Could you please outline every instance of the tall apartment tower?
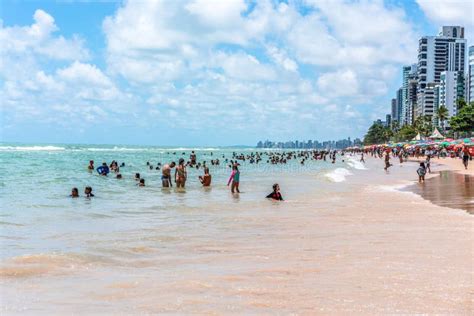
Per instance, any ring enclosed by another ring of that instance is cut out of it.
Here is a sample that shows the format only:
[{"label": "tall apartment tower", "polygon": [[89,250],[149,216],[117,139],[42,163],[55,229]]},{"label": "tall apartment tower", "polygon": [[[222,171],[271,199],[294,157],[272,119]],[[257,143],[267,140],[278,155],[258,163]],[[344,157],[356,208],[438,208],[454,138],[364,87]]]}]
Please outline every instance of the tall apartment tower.
[{"label": "tall apartment tower", "polygon": [[391,100],[391,114],[392,122],[393,122],[397,121],[399,123],[397,120],[398,113],[397,105],[397,101],[395,98]]},{"label": "tall apartment tower", "polygon": [[402,76],[402,104],[400,116],[400,125],[404,125],[408,124],[409,119],[408,118],[413,116],[413,113],[409,113],[412,111],[412,107],[410,107],[408,95],[409,85],[410,80],[416,80],[418,74],[417,70],[418,70],[417,64],[413,64],[411,65],[403,67]]},{"label": "tall apartment tower", "polygon": [[443,106],[448,109],[449,117],[457,115],[458,110],[457,107],[457,99],[464,98],[464,80],[463,78],[464,74],[460,72],[449,71],[445,71],[441,73],[441,80],[439,86],[439,106]]},{"label": "tall apartment tower", "polygon": [[[420,103],[424,100],[429,100],[432,98],[423,96],[429,83],[433,83],[437,84],[440,82],[441,72],[446,71],[465,72],[466,39],[464,39],[464,28],[459,26],[442,26],[437,36],[424,36],[419,40],[418,61],[418,90],[417,111],[416,115],[428,115],[432,116],[434,108],[429,104]],[[429,90],[429,95],[433,92]]]},{"label": "tall apartment tower", "polygon": [[466,99],[470,102],[474,102],[474,46],[470,46],[469,49],[469,59],[468,78],[467,91],[467,95]]}]

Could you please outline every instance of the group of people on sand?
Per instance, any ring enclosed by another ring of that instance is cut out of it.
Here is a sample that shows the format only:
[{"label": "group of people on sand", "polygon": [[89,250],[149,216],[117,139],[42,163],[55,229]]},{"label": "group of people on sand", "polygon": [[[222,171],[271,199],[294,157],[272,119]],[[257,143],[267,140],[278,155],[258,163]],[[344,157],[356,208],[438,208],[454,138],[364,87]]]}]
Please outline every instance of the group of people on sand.
[{"label": "group of people on sand", "polygon": [[[177,165],[174,161],[162,165],[158,162],[156,169],[147,161],[147,166],[151,169],[161,170],[161,179],[163,188],[168,188],[173,187],[173,181],[178,189],[184,189],[188,178],[187,167],[198,168],[203,167],[204,171],[203,175],[197,176],[203,187],[210,187],[212,182],[212,177],[209,169],[206,165],[206,160],[202,164],[198,162],[194,151],[191,151],[190,160],[186,163],[184,158],[180,158]],[[233,154],[233,158],[230,162],[229,167],[231,167],[231,173],[227,183],[230,188],[231,194],[240,193],[239,187],[240,181],[240,173],[238,159],[245,161],[247,159],[257,162],[261,159],[259,154],[252,154],[248,156]],[[88,167],[89,172],[95,171],[101,176],[107,176],[114,171],[116,179],[123,179],[120,171],[120,167],[125,167],[125,162],[119,166],[115,160],[109,165],[105,162],[96,169],[93,160],[90,160]],[[272,192],[266,197],[276,200],[283,200],[278,183],[274,184]],[[134,178],[137,182],[137,186],[141,187],[145,187],[145,179],[141,177],[140,173],[136,173]],[[93,197],[92,188],[89,185],[85,190],[86,197]],[[70,196],[74,198],[79,197],[78,188],[73,188]],[[219,159],[211,160],[211,165],[219,165]],[[281,161],[273,156],[272,161]],[[175,169],[173,176],[172,169]],[[230,160],[225,159],[226,163]]]},{"label": "group of people on sand", "polygon": [[468,167],[469,161],[473,159],[473,156],[468,146],[464,146],[460,149],[448,151],[446,148],[419,148],[407,150],[402,147],[396,148],[385,148],[381,147],[362,150],[351,150],[351,154],[358,153],[361,155],[360,161],[365,163],[364,154],[369,154],[373,157],[384,158],[384,170],[387,171],[392,165],[390,162],[391,157],[395,157],[399,159],[400,165],[410,157],[418,159],[423,157],[426,159],[419,163],[419,167],[417,170],[418,180],[420,183],[424,182],[426,173],[431,173],[431,157],[444,158],[448,157],[462,159],[463,166],[467,171]]}]

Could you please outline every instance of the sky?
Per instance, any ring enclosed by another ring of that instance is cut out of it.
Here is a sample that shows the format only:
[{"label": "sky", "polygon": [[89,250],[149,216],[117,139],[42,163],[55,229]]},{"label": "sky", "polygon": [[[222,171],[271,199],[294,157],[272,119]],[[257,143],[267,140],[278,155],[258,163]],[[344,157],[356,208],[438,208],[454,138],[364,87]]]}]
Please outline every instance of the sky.
[{"label": "sky", "polygon": [[0,142],[165,145],[171,146],[188,145],[199,146],[254,145],[260,140],[323,140],[362,137],[372,122],[390,112],[390,102],[401,83],[401,67],[416,62],[419,36],[436,34],[441,25],[465,25],[469,45],[474,44],[474,4],[467,0],[385,0],[344,1],[340,0],[265,0],[255,1],[247,0],[35,1],[1,0],[0,5]]}]

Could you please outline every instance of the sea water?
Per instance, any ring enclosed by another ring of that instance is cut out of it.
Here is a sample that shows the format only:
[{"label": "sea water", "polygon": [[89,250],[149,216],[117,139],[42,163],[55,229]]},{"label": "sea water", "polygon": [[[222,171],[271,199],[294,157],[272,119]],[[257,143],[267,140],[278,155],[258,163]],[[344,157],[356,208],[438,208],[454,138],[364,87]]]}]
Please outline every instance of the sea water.
[{"label": "sea water", "polygon": [[[1,200],[0,231],[2,270],[2,310],[7,311],[48,311],[51,303],[66,302],[63,311],[69,312],[87,300],[91,312],[112,312],[101,304],[109,291],[109,287],[135,287],[135,283],[153,280],[164,286],[190,286],[192,292],[206,285],[192,285],[197,275],[212,277],[241,269],[259,268],[252,260],[267,261],[264,250],[259,254],[245,245],[257,245],[276,233],[275,229],[283,231],[286,220],[290,222],[300,214],[307,215],[309,206],[312,210],[325,209],[327,204],[318,202],[318,197],[337,203],[337,198],[331,199],[334,194],[343,189],[342,183],[355,172],[366,168],[354,157],[338,157],[337,162],[307,160],[303,166],[298,158],[290,160],[284,165],[273,165],[266,162],[267,156],[257,165],[241,160],[240,194],[231,194],[227,182],[231,170],[229,166],[233,153],[247,155],[258,150],[254,148],[171,148],[142,146],[100,145],[3,144],[0,147],[0,194]],[[197,177],[203,174],[203,169],[187,168],[188,180],[184,191],[162,188],[159,169],[150,170],[147,161],[154,167],[184,158],[188,161],[191,150],[195,150],[198,162],[206,161],[212,176],[212,188],[203,188]],[[88,160],[94,160],[96,166],[113,161],[126,164],[119,170],[124,179],[116,179],[113,173],[106,177],[87,171]],[[265,199],[275,183],[279,183],[286,202],[282,204]],[[175,300],[185,299],[176,294],[184,292],[180,288],[168,301],[171,310],[194,311],[193,303],[174,309]],[[90,199],[84,198],[84,186],[92,186],[95,197]],[[134,177],[137,172],[146,180],[146,187],[138,187]],[[73,200],[69,195],[72,187],[78,187],[81,197]],[[127,306],[116,303],[117,311],[129,310]],[[220,159],[220,166],[211,166],[211,159]],[[138,292],[146,296],[146,286]],[[83,298],[75,297],[80,292]],[[145,308],[140,311],[155,311]],[[219,301],[218,296],[210,300]]]}]

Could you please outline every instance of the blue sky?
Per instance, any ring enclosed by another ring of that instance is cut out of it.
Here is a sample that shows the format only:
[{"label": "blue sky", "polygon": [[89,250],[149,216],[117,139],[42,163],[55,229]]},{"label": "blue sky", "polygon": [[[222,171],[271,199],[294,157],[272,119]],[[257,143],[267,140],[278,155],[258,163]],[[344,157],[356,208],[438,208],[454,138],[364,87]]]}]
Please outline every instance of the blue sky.
[{"label": "blue sky", "polygon": [[175,145],[220,145],[253,144],[262,139],[282,140],[331,139],[362,137],[371,122],[389,112],[390,101],[401,82],[401,66],[416,62],[418,38],[422,35],[434,35],[441,24],[465,25],[469,44],[473,43],[473,4],[469,1],[446,0],[386,1],[299,0],[295,1],[200,0],[180,1],[5,1],[0,2],[0,63],[1,141],[51,143],[97,143]]}]

